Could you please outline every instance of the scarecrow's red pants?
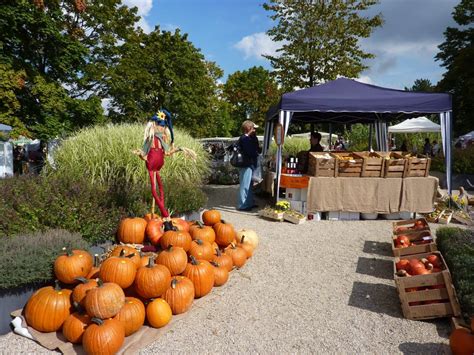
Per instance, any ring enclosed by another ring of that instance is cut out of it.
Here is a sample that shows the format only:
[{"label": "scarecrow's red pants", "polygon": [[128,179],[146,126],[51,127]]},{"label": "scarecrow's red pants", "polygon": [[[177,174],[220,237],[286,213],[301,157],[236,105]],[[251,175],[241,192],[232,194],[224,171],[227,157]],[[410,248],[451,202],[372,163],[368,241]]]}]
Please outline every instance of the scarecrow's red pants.
[{"label": "scarecrow's red pants", "polygon": [[[149,173],[152,189],[152,194],[159,209],[163,218],[169,217],[169,213],[165,207],[164,200],[164,193],[163,186],[159,172],[164,164],[164,153],[163,149],[159,148],[151,148],[147,156],[146,166]],[[159,191],[160,195],[158,196],[156,189],[156,183],[158,183]],[[154,180],[156,175],[156,181]]]}]

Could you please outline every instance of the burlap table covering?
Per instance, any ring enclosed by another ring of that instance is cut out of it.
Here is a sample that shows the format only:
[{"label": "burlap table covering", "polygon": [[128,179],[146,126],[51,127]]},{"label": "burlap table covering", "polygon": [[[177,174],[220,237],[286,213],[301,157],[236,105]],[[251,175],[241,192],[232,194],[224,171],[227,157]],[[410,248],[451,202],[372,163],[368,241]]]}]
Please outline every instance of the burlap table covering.
[{"label": "burlap table covering", "polygon": [[372,213],[393,213],[401,211],[416,212],[432,212],[434,201],[439,179],[431,177],[403,178],[362,178],[340,177],[335,178],[325,177],[310,177],[307,200],[307,212],[338,211]]}]

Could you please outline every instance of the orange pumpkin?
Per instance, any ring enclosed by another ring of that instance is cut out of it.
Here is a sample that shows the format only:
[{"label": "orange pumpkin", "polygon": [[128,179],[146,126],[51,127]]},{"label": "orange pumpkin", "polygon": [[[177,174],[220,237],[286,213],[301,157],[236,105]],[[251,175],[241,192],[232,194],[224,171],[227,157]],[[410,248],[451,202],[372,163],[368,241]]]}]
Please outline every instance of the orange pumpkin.
[{"label": "orange pumpkin", "polygon": [[135,217],[137,218],[126,218],[121,221],[118,230],[117,235],[120,242],[134,244],[142,244],[144,240],[145,236],[145,232],[147,225],[146,219]]},{"label": "orange pumpkin", "polygon": [[405,235],[400,235],[396,238],[395,243],[395,247],[398,248],[406,248],[410,246],[411,244],[409,237]]},{"label": "orange pumpkin", "polygon": [[168,324],[172,317],[172,311],[170,306],[165,300],[161,298],[157,298],[152,301],[148,305],[146,309],[146,314],[148,322],[152,327],[156,328],[160,328]]},{"label": "orange pumpkin", "polygon": [[142,267],[147,266],[149,264],[149,260],[151,259],[155,260],[155,255],[151,254],[152,255],[143,255],[141,256],[139,268]]},{"label": "orange pumpkin", "polygon": [[180,247],[184,249],[184,251],[188,252],[191,246],[192,239],[189,233],[182,231],[175,231],[171,230],[164,233],[160,240],[160,244],[162,249],[166,249],[170,246],[176,247]]},{"label": "orange pumpkin", "polygon": [[83,307],[84,307],[84,302],[86,294],[89,290],[98,286],[98,285],[97,281],[92,279],[78,278],[80,282],[74,289],[72,293],[72,297],[73,304],[78,304]]},{"label": "orange pumpkin", "polygon": [[221,216],[219,211],[211,209],[212,210],[208,210],[204,211],[202,215],[203,223],[208,226],[213,226],[221,220]]},{"label": "orange pumpkin", "polygon": [[182,273],[185,269],[187,264],[187,255],[183,248],[170,246],[161,252],[156,259],[157,264],[165,265],[169,270],[172,276],[178,275]]},{"label": "orange pumpkin", "polygon": [[149,259],[149,263],[146,267],[141,267],[137,272],[134,284],[135,289],[139,295],[145,298],[155,298],[161,296],[166,290],[169,286],[171,280],[171,276],[170,272],[167,267],[154,263],[154,259]]},{"label": "orange pumpkin", "polygon": [[39,289],[31,296],[25,308],[25,317],[28,325],[41,332],[51,332],[59,330],[64,322],[70,314],[71,310],[71,305],[70,298],[72,291],[67,289],[61,289],[57,280],[55,286],[55,287],[48,286]]},{"label": "orange pumpkin", "polygon": [[124,251],[122,251],[121,255],[117,257],[113,256],[105,260],[102,264],[99,274],[100,279],[106,282],[112,282],[117,284],[124,289],[132,285],[136,276],[137,268],[136,264],[128,257],[124,256]]},{"label": "orange pumpkin", "polygon": [[232,257],[232,260],[234,265],[239,268],[243,266],[246,262],[247,258],[247,255],[245,251],[240,247],[238,247],[233,244],[232,244],[227,248],[225,249],[224,253]]},{"label": "orange pumpkin", "polygon": [[182,231],[187,232],[189,233],[190,227],[187,221],[184,220],[180,218],[172,218],[171,220],[172,224],[178,231]]},{"label": "orange pumpkin", "polygon": [[93,264],[93,259],[91,255],[87,252],[82,250],[73,250],[69,252],[64,247],[65,254],[57,257],[54,263],[54,272],[58,280],[64,283],[69,284],[74,284],[78,282],[76,278],[82,277],[86,277],[92,268]]},{"label": "orange pumpkin", "polygon": [[182,276],[174,276],[171,281],[170,286],[165,292],[162,297],[169,305],[174,315],[183,313],[189,310],[191,306],[195,296],[194,286],[192,281],[186,277]]},{"label": "orange pumpkin", "polygon": [[164,233],[164,231],[162,227],[164,223],[160,220],[156,219],[148,222],[146,227],[146,231],[145,232],[148,239],[153,245],[158,245],[160,239]]},{"label": "orange pumpkin", "polygon": [[104,283],[99,278],[98,283],[98,287],[91,289],[86,293],[85,302],[85,308],[89,316],[103,319],[112,318],[118,313],[125,303],[125,294],[121,287],[114,283]]},{"label": "orange pumpkin", "polygon": [[91,319],[88,315],[83,313],[76,312],[68,316],[68,317],[63,324],[62,328],[62,332],[65,338],[70,342],[74,344],[81,344],[82,340],[83,334],[88,325],[91,324]]},{"label": "orange pumpkin", "polygon": [[237,243],[237,246],[242,248],[246,253],[247,258],[248,258],[252,257],[254,248],[253,248],[252,244],[246,242],[246,238],[245,236],[241,236],[243,237],[239,240],[241,241]]},{"label": "orange pumpkin", "polygon": [[100,258],[98,254],[94,254],[94,259],[93,266],[88,274],[87,273],[86,279],[93,279],[98,278],[100,267]]},{"label": "orange pumpkin", "polygon": [[202,223],[198,222],[198,224],[191,226],[190,231],[191,236],[193,240],[200,239],[208,242],[211,244],[215,242],[215,232],[213,228],[208,226],[203,225]]},{"label": "orange pumpkin", "polygon": [[159,215],[155,214],[154,214],[149,213],[145,215],[144,218],[147,223],[151,221],[152,220],[157,220],[161,221],[161,219]]},{"label": "orange pumpkin", "polygon": [[122,250],[124,251],[124,255],[131,259],[135,264],[138,267],[136,268],[140,267],[141,263],[141,257],[138,250],[132,247],[123,245],[119,245],[121,246],[116,246],[112,251],[110,255],[111,256],[120,256],[122,253],[123,255]]},{"label": "orange pumpkin", "polygon": [[192,256],[190,257],[191,261],[187,265],[182,275],[188,278],[193,282],[195,293],[195,298],[198,298],[207,295],[212,289],[214,285],[214,271],[212,265],[208,261],[202,260],[197,260]]},{"label": "orange pumpkin", "polygon": [[215,231],[216,235],[216,242],[219,246],[224,248],[226,247],[235,240],[236,234],[233,225],[222,220],[221,222],[216,223],[213,227]]},{"label": "orange pumpkin", "polygon": [[226,267],[220,265],[216,262],[215,261],[211,261],[212,266],[213,264],[214,276],[214,286],[221,286],[225,284],[228,280],[229,276],[229,272]]},{"label": "orange pumpkin", "polygon": [[190,256],[194,256],[197,259],[201,259],[209,261],[211,261],[213,257],[213,249],[210,243],[206,241],[202,241],[201,239],[196,239],[191,243],[191,247],[188,253],[189,253]]},{"label": "orange pumpkin", "polygon": [[215,248],[215,253],[212,259],[212,261],[216,262],[217,263],[222,267],[226,268],[229,272],[232,271],[234,266],[232,258],[230,255],[224,254],[217,248]]},{"label": "orange pumpkin", "polygon": [[450,336],[449,341],[450,347],[453,355],[472,355],[474,352],[474,335],[469,329],[465,328],[458,328],[453,331]]},{"label": "orange pumpkin", "polygon": [[104,320],[97,318],[92,318],[92,323],[88,326],[83,335],[83,345],[84,351],[88,354],[114,354],[120,350],[125,338],[125,332],[123,324],[119,321],[115,319],[108,319]]},{"label": "orange pumpkin", "polygon": [[125,332],[125,336],[129,336],[139,330],[144,323],[145,319],[145,307],[142,301],[136,298],[132,297],[126,297],[124,305],[119,312],[114,318],[122,323],[124,327]]}]

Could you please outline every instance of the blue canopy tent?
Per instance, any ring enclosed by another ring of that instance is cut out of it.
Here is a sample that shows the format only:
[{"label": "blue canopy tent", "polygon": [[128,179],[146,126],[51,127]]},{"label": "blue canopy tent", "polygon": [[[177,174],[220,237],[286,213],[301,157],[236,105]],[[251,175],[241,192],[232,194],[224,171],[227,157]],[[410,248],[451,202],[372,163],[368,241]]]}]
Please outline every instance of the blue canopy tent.
[{"label": "blue canopy tent", "polygon": [[[439,114],[440,118],[443,147],[446,159],[447,185],[449,194],[451,194],[451,164],[452,126],[452,99],[450,94],[440,93],[411,92],[386,88],[362,83],[346,78],[341,78],[309,88],[283,94],[279,103],[268,111],[265,126],[263,153],[266,154],[270,145],[275,124],[280,123],[283,127],[285,136],[287,134],[289,125],[293,122],[312,123],[373,123],[375,127],[378,149],[382,151],[388,151],[387,132],[387,123],[393,120],[404,119],[421,116],[428,114]],[[282,149],[280,145],[277,150],[276,175],[276,191],[279,192],[281,169]],[[275,197],[278,201],[278,192]]]}]

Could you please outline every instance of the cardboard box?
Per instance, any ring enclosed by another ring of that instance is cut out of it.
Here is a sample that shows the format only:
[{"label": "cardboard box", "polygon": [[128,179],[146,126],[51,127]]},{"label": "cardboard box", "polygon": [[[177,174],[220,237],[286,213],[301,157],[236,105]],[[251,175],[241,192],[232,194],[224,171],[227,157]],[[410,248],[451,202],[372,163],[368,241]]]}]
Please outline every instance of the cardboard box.
[{"label": "cardboard box", "polygon": [[301,189],[295,188],[287,188],[286,191],[286,199],[290,200],[291,201],[301,201]]}]

